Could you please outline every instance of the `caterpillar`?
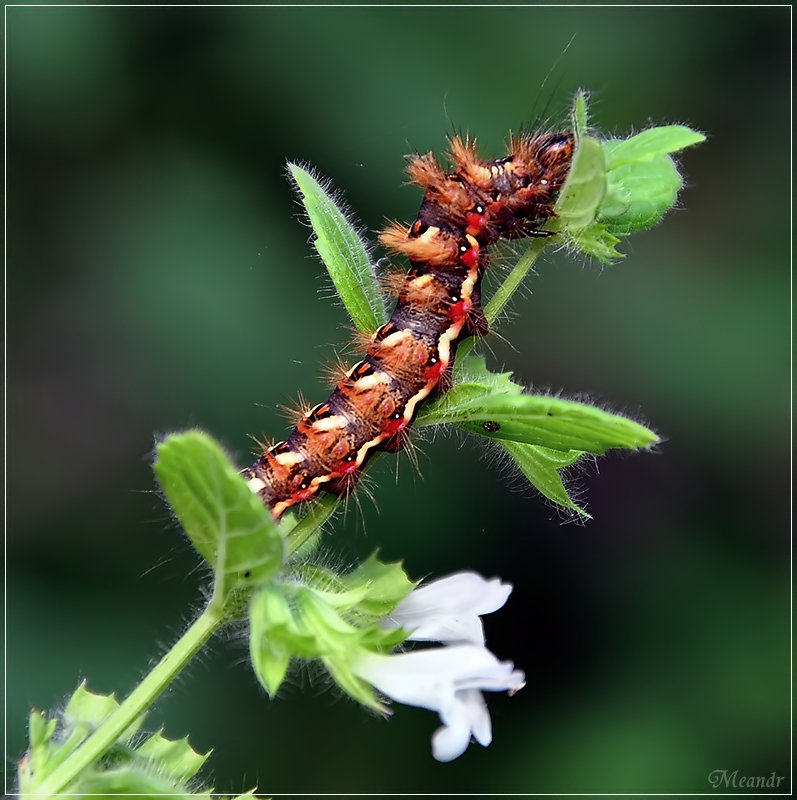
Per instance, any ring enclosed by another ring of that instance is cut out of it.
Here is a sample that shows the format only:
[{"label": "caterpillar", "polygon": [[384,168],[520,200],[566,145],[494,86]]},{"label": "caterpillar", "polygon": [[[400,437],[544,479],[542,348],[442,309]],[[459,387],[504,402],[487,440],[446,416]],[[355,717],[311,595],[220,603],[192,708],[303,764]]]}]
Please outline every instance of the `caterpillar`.
[{"label": "caterpillar", "polygon": [[331,395],[304,415],[286,439],[266,448],[251,466],[241,471],[250,486],[277,519],[290,507],[308,501],[322,491],[338,494],[350,492],[370,456],[377,451],[399,451],[421,402],[447,390],[458,341],[468,336],[484,336],[488,327],[481,303],[481,280],[489,261],[489,248],[499,240],[551,235],[541,228],[554,214],[553,206],[568,174],[575,144],[572,132],[510,135],[508,155],[492,161],[480,161],[473,140],[456,136],[449,140],[453,171],[447,173],[432,153],[411,156],[406,170],[410,181],[425,190],[418,215],[409,227],[394,222],[380,233],[380,242],[390,251],[407,257],[410,270],[389,279],[389,287],[398,297],[391,318],[374,332],[362,359],[342,376]]}]

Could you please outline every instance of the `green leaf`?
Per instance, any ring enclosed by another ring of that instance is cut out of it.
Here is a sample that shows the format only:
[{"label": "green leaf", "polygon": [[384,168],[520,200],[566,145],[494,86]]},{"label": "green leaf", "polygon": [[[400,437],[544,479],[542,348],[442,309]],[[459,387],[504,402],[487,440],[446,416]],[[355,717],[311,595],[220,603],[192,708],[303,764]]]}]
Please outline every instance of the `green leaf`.
[{"label": "green leaf", "polygon": [[609,235],[623,236],[652,226],[674,205],[683,182],[676,166],[669,154],[704,141],[706,136],[683,125],[672,125],[651,128],[627,139],[613,139],[602,143],[608,171],[608,186],[606,195],[598,211],[598,218]]},{"label": "green leaf", "polygon": [[706,136],[683,125],[654,127],[631,137],[600,142],[584,135],[587,127],[586,95],[580,90],[576,96],[571,113],[571,120],[576,139],[576,148],[570,173],[555,207],[557,217],[549,223],[548,228],[564,234],[575,249],[607,265],[623,255],[615,248],[621,237],[654,225],[675,203],[683,181],[669,154],[704,141]]},{"label": "green leaf", "polygon": [[256,677],[272,697],[282,684],[292,657],[330,659],[331,669],[336,670],[344,689],[361,702],[376,708],[372,691],[355,679],[346,666],[346,662],[364,653],[389,651],[403,641],[407,634],[401,629],[383,629],[379,623],[416,585],[408,580],[399,564],[383,564],[373,556],[343,578],[318,565],[304,565],[293,573],[287,583],[267,583],[255,593],[250,604],[250,654]]},{"label": "green leaf", "polygon": [[[101,726],[104,721],[119,708],[119,704],[113,695],[94,694],[88,690],[84,680],[78,687],[68,701],[60,716],[61,724],[57,739],[53,739],[59,720],[55,718],[48,718],[40,712],[33,712],[30,716],[30,749],[26,757],[21,760],[18,771],[21,791],[34,791],[60,765],[83,744],[90,735]],[[143,723],[143,714],[116,739],[116,745],[126,746]]]},{"label": "green leaf", "polygon": [[576,450],[602,456],[608,448],[637,449],[647,447],[657,442],[658,438],[653,432],[636,422],[625,417],[610,413],[594,406],[550,396],[529,394],[515,395],[487,394],[460,403],[453,409],[449,409],[447,421],[457,423],[465,430],[492,438],[527,443],[562,451]]},{"label": "green leaf", "polygon": [[597,260],[607,265],[611,265],[615,259],[624,258],[624,254],[616,250],[616,245],[620,242],[620,238],[610,233],[605,224],[596,222],[583,229],[569,233],[568,238],[571,245],[588,256]]},{"label": "green leaf", "polygon": [[85,725],[92,730],[97,727],[120,706],[113,695],[104,695],[92,693],[87,688],[84,680],[71,696],[63,712],[64,721],[67,727],[76,727],[80,725]]},{"label": "green leaf", "polygon": [[521,386],[511,381],[511,373],[490,373],[482,357],[470,355],[454,370],[455,385],[445,394],[420,412],[416,425],[455,423],[470,432],[496,439],[518,441],[564,451],[575,450],[601,455],[609,448],[618,447],[633,449],[648,447],[658,441],[656,434],[634,421],[591,405],[547,395],[524,394]]},{"label": "green leaf", "polygon": [[590,515],[572,500],[563,483],[560,471],[576,463],[583,453],[576,451],[564,452],[522,443],[505,441],[500,443],[502,448],[509,454],[532,485],[544,496],[556,504],[573,512],[586,519],[591,519]]},{"label": "green leaf", "polygon": [[39,711],[33,710],[29,717],[29,739],[31,752],[34,756],[38,752],[46,751],[55,732],[57,727],[57,719],[48,719],[44,713]]},{"label": "green leaf", "polygon": [[297,583],[303,584],[324,595],[337,595],[350,593],[350,589],[345,582],[343,577],[326,566],[310,562],[297,565],[291,573]]},{"label": "green leaf", "polygon": [[203,765],[210,755],[210,751],[204,754],[197,753],[188,743],[187,737],[177,740],[170,740],[163,737],[162,732],[156,732],[135,749],[134,754],[136,758],[142,758],[151,762],[158,774],[167,775],[178,781],[184,781],[194,776]]},{"label": "green leaf", "polygon": [[594,222],[599,207],[607,190],[606,166],[603,148],[600,142],[590,137],[584,136],[579,140],[567,179],[554,208],[556,216],[547,227],[552,230],[560,232],[572,232],[585,228]]},{"label": "green leaf", "polygon": [[268,510],[251,490],[216,442],[200,430],[171,435],[158,445],[154,469],[161,486],[174,511],[194,546],[215,570],[214,600],[223,602],[234,588],[260,584],[274,576],[282,566],[284,547],[282,533]]},{"label": "green leaf", "polygon": [[453,377],[455,384],[468,384],[480,386],[491,391],[512,394],[519,394],[523,392],[523,387],[511,380],[512,372],[495,373],[488,369],[484,356],[472,354],[456,364]]},{"label": "green leaf", "polygon": [[415,420],[416,427],[453,422],[461,409],[467,408],[469,404],[486,395],[494,393],[513,395],[521,394],[524,388],[510,380],[512,372],[500,373],[492,373],[487,369],[484,357],[470,354],[466,358],[457,361],[453,374],[453,385],[443,396],[422,406]]},{"label": "green leaf", "polygon": [[[107,695],[93,693],[87,690],[85,680],[78,687],[69,700],[63,712],[63,733],[60,738],[58,752],[54,753],[49,765],[50,768],[59,763],[105,721],[113,713],[119,708],[119,704],[113,694]],[[141,715],[117,738],[117,743],[128,743],[140,728],[145,717]]]},{"label": "green leaf", "polygon": [[675,205],[683,181],[671,157],[664,155],[643,162],[625,163],[609,173],[609,188],[605,201],[599,211],[599,219],[610,236],[623,236],[650,227],[659,221],[666,212]]},{"label": "green leaf", "polygon": [[275,695],[285,677],[291,656],[312,657],[318,655],[314,637],[299,630],[288,598],[283,588],[272,583],[268,583],[260,588],[253,596],[250,604],[249,621],[250,637],[249,641],[252,664],[256,677],[271,697]]},{"label": "green leaf", "polygon": [[156,795],[166,795],[177,800],[212,800],[209,793],[193,793],[180,781],[167,774],[162,775],[150,768],[133,765],[126,765],[119,767],[98,771],[92,771],[82,777],[74,787],[74,794],[89,795],[99,798],[123,796],[137,800]]},{"label": "green leaf", "polygon": [[340,297],[357,328],[366,333],[372,333],[386,320],[386,316],[381,294],[367,250],[357,231],[348,220],[339,203],[313,174],[297,164],[289,163],[288,168],[301,196],[302,201],[316,237],[314,245],[327,269]]},{"label": "green leaf", "polygon": [[33,710],[29,716],[29,740],[30,746],[26,755],[20,761],[17,769],[20,790],[25,793],[34,787],[34,782],[38,782],[51,772],[53,767],[48,764],[53,752],[58,748],[51,742],[57,728],[58,720],[54,718],[50,719],[42,712]]},{"label": "green leaf", "polygon": [[380,561],[374,553],[369,558],[342,578],[344,585],[351,590],[361,589],[364,595],[356,607],[357,612],[366,618],[377,620],[385,617],[420,583],[409,580],[400,562],[386,563]]},{"label": "green leaf", "polygon": [[654,159],[660,156],[670,154],[705,141],[706,136],[683,125],[655,126],[626,139],[614,139],[603,142],[603,148],[606,155],[607,170],[611,171],[628,164],[641,163]]},{"label": "green leaf", "polygon": [[344,652],[358,645],[363,634],[363,629],[357,627],[346,620],[337,609],[333,608],[322,595],[309,587],[297,587],[294,595],[297,606],[297,614],[300,629],[313,636],[316,641],[317,651],[316,655],[324,655],[337,652]]},{"label": "green leaf", "polygon": [[454,423],[470,432],[496,440],[516,462],[523,473],[539,492],[555,503],[585,518],[590,516],[572,500],[564,486],[560,471],[573,464],[585,453],[602,454],[609,448],[619,447],[633,449],[649,447],[658,441],[657,435],[637,422],[590,405],[551,396],[523,394],[522,387],[512,381],[509,373],[490,373],[482,357],[468,355],[454,370],[455,385],[448,392],[421,411],[415,424],[420,425]]},{"label": "green leaf", "polygon": [[356,701],[377,712],[386,715],[390,712],[378,701],[371,685],[360,678],[352,671],[350,659],[344,655],[335,654],[322,658],[324,666],[340,688]]},{"label": "green leaf", "polygon": [[588,120],[587,99],[587,93],[583,90],[578,90],[575,95],[571,113],[571,124],[577,141],[586,133]]},{"label": "green leaf", "polygon": [[367,595],[368,591],[368,586],[364,584],[347,589],[340,581],[333,584],[327,583],[322,586],[317,585],[312,578],[307,580],[311,573],[312,569],[316,565],[312,565],[311,569],[303,569],[299,571],[301,578],[307,581],[307,585],[312,587],[316,595],[339,613],[349,612],[357,608]]},{"label": "green leaf", "polygon": [[316,597],[321,599],[337,613],[363,626],[384,619],[418,584],[408,579],[400,562],[383,563],[373,554],[364,562],[348,573],[341,576],[324,566],[310,563],[301,565],[292,573],[295,581],[311,589]]}]

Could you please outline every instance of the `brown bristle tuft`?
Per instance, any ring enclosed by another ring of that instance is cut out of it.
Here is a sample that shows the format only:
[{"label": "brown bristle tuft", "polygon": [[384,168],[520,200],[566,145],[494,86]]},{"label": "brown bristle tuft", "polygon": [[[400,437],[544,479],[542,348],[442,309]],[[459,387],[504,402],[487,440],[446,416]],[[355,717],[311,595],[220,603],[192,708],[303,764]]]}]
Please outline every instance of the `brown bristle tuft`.
[{"label": "brown bristle tuft", "polygon": [[534,160],[540,139],[539,135],[527,132],[522,133],[517,136],[510,135],[509,152],[525,164],[529,164]]},{"label": "brown bristle tuft", "polygon": [[401,253],[414,262],[423,262],[431,266],[447,266],[454,265],[458,262],[460,253],[460,246],[456,239],[437,228],[429,228],[424,234],[415,238],[409,238],[404,241],[391,246],[395,251]]},{"label": "brown bristle tuft", "polygon": [[476,153],[476,140],[471,138],[467,133],[464,139],[458,135],[449,138],[449,156],[456,165],[464,168],[469,171],[475,165],[481,166]]},{"label": "brown bristle tuft", "polygon": [[[351,332],[349,347],[360,354],[367,351],[373,343],[374,339],[374,333],[368,333],[354,328]],[[346,371],[348,371],[352,367],[348,366]]]},{"label": "brown bristle tuft", "polygon": [[270,438],[263,440],[250,433],[251,434],[247,434],[248,438],[252,440],[258,447],[252,452],[260,456],[264,455],[270,447],[274,444],[274,440]]},{"label": "brown bristle tuft", "polygon": [[402,252],[401,248],[405,244],[409,237],[409,228],[402,224],[394,221],[389,223],[379,234],[379,239],[383,246],[391,250],[398,252]]},{"label": "brown bristle tuft", "polygon": [[406,285],[407,281],[407,273],[403,271],[394,271],[383,274],[380,279],[380,289],[386,295],[396,297]]},{"label": "brown bristle tuft", "polygon": [[445,174],[437,162],[432,152],[421,155],[416,155],[408,156],[408,164],[406,170],[410,182],[418,185],[425,189],[431,186],[439,184],[445,180]]},{"label": "brown bristle tuft", "polygon": [[[331,386],[335,386],[345,379],[353,365],[339,356],[336,352],[333,361],[325,364],[321,368],[321,372],[325,382]],[[368,335],[369,344],[373,337]],[[363,351],[367,350],[367,346],[362,348]]]},{"label": "brown bristle tuft", "polygon": [[470,139],[467,135],[464,140],[458,136],[450,138],[451,157],[458,167],[457,172],[481,189],[486,191],[490,187],[492,178],[491,173],[478,158],[476,151],[476,141]]},{"label": "brown bristle tuft", "polygon": [[294,426],[307,415],[313,406],[306,401],[301,392],[297,392],[297,399],[285,404],[278,404],[277,408],[288,422]]}]

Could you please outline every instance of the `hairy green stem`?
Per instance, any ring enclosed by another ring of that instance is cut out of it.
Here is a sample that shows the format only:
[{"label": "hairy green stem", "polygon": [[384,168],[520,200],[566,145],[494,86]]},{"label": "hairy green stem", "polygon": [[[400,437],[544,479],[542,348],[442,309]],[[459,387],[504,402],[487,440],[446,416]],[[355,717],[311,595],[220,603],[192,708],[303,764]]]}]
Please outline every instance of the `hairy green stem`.
[{"label": "hairy green stem", "polygon": [[88,768],[106,753],[126,730],[141,716],[189,661],[225,621],[226,617],[219,605],[212,602],[136,688],[113,713],[106,718],[84,743],[35,788],[35,796],[62,794]]},{"label": "hairy green stem", "polygon": [[486,318],[490,324],[494,323],[500,313],[522,283],[544,248],[552,241],[549,237],[540,237],[533,240],[486,306],[484,310]]},{"label": "hairy green stem", "polygon": [[333,514],[341,500],[339,496],[328,494],[323,496],[315,503],[311,507],[305,515],[287,535],[287,545],[289,554],[293,554],[303,546]]}]

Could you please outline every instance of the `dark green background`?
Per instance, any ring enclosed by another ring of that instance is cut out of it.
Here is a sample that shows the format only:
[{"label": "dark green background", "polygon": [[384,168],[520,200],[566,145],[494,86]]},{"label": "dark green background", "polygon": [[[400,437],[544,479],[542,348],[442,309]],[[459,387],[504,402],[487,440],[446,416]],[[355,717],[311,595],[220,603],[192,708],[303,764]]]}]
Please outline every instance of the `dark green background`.
[{"label": "dark green background", "polygon": [[467,128],[496,156],[508,129],[541,120],[562,121],[577,87],[592,90],[592,121],[602,132],[623,134],[656,123],[685,122],[708,133],[709,142],[682,156],[688,183],[679,207],[663,224],[624,243],[625,261],[607,270],[563,252],[549,254],[505,323],[489,342],[490,361],[533,386],[587,397],[650,423],[665,439],[657,454],[611,455],[572,476],[577,493],[596,518],[586,525],[567,524],[479,441],[444,434],[422,443],[420,476],[404,457],[379,459],[370,482],[379,510],[366,498],[331,528],[325,543],[330,560],[342,567],[378,548],[385,559],[403,558],[414,577],[470,568],[514,583],[510,604],[486,623],[491,648],[526,671],[529,685],[516,697],[490,696],[495,738],[488,750],[474,745],[453,765],[433,762],[428,738],[439,723],[431,712],[397,706],[390,722],[381,721],[340,696],[319,673],[297,672],[275,702],[267,700],[248,668],[243,630],[218,638],[157,705],[148,724],[214,751],[208,775],[219,791],[306,792],[711,792],[710,771],[789,775],[789,8],[40,8],[7,10],[8,196],[8,764],[24,751],[27,708],[58,706],[82,677],[95,690],[126,694],[199,609],[208,577],[156,494],[150,467],[153,436],[197,425],[218,437],[243,466],[250,459],[247,433],[280,435],[287,425],[275,408],[302,393],[313,402],[325,396],[319,368],[347,338],[346,320],[311,249],[283,171],[286,158],[309,162],[334,181],[367,231],[415,214],[420,194],[401,184],[404,153],[444,148],[446,133]]}]

